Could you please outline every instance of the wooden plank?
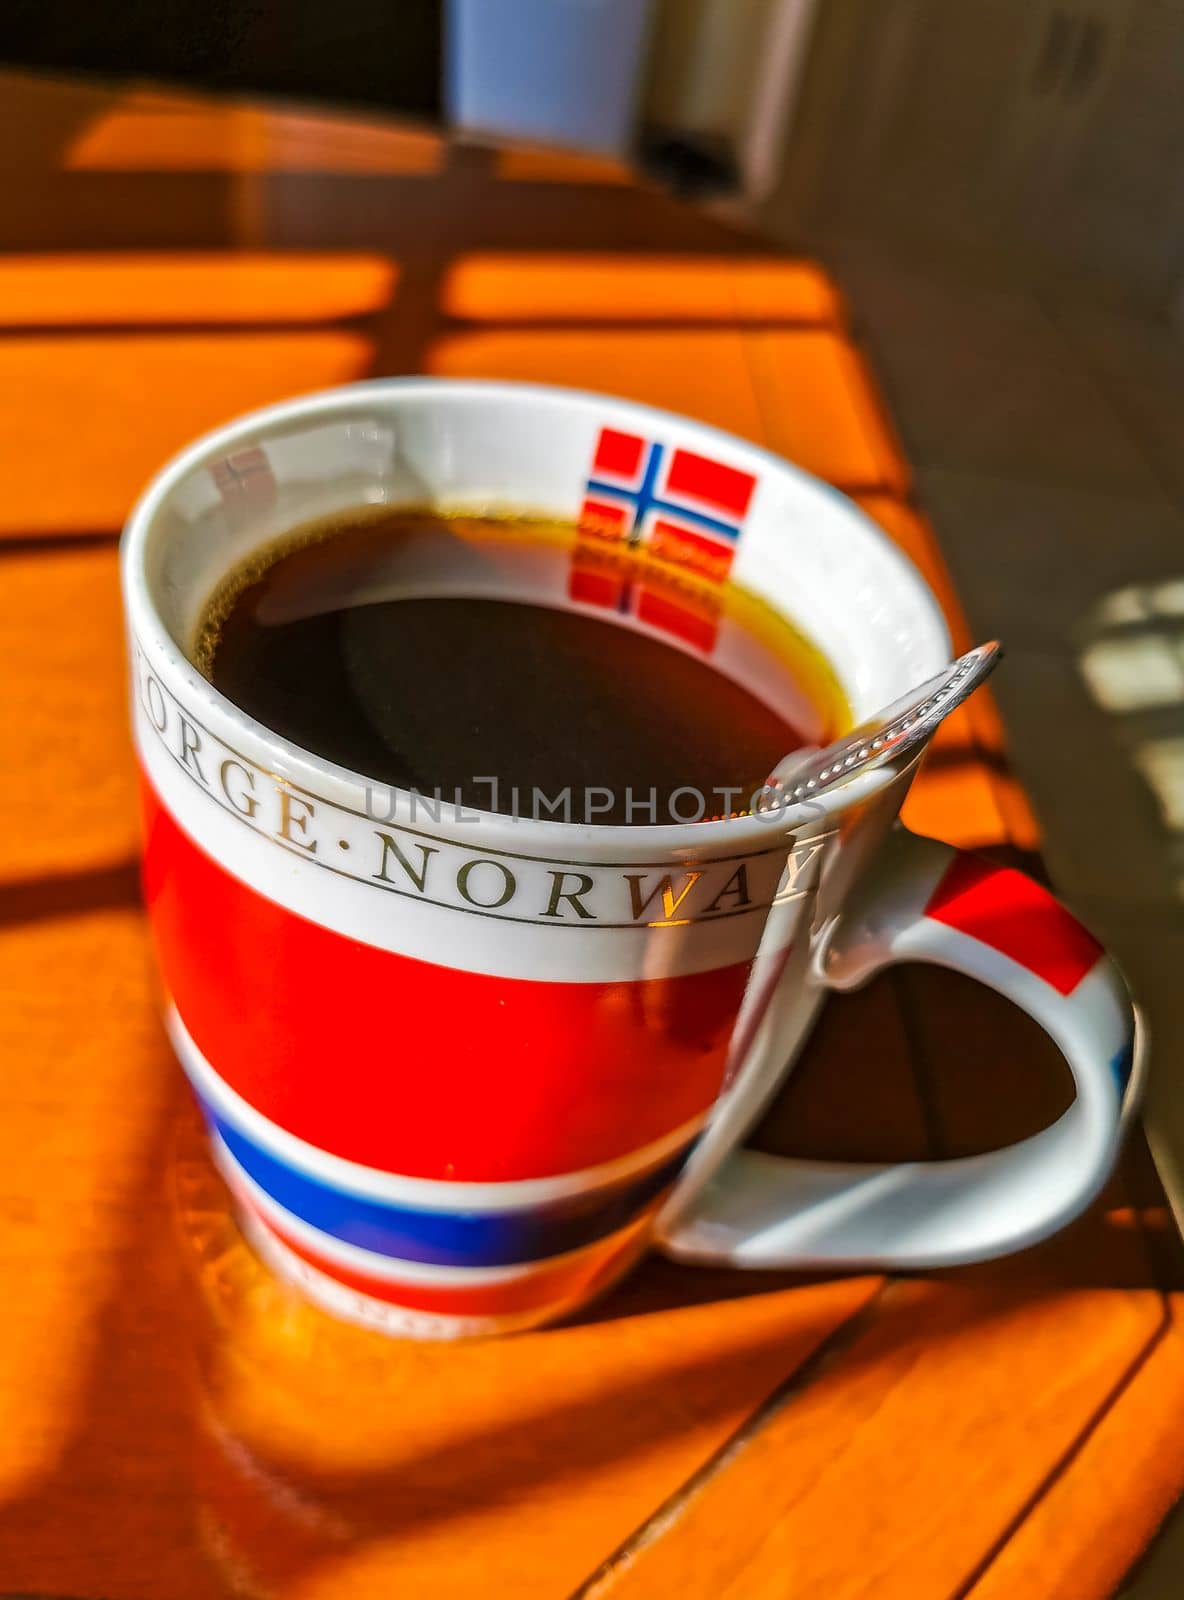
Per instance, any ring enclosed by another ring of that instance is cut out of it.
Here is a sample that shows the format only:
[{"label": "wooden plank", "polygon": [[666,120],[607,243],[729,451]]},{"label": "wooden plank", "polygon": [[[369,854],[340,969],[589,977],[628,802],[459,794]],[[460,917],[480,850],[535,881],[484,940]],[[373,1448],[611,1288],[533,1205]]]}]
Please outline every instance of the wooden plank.
[{"label": "wooden plank", "polygon": [[[650,1538],[643,1532],[583,1594],[597,1599],[677,1594],[692,1600],[749,1600],[790,1594],[802,1600],[948,1600],[1093,1423],[1157,1335],[1161,1304],[1155,1291],[1081,1287],[1049,1275],[1047,1260],[1033,1282],[1010,1267],[966,1274],[959,1282],[904,1282],[886,1291],[868,1331],[779,1411]],[[1139,1485],[1111,1481],[1116,1500],[1138,1499]],[[1089,1581],[1073,1600],[1101,1600],[1103,1589]]]},{"label": "wooden plank", "polygon": [[191,1355],[176,1315],[181,1277],[163,1197],[166,1131],[179,1080],[152,1007],[153,982],[139,913],[126,909],[49,920],[0,930],[0,1280],[9,1286],[0,1331],[0,1408],[5,1420],[0,1463],[0,1585],[7,1591],[138,1599],[152,1594],[206,1600],[211,1589],[187,1490],[192,1421],[186,1366]]},{"label": "wooden plank", "polygon": [[72,171],[220,171],[255,174],[294,172],[432,177],[442,169],[446,146],[442,136],[418,127],[405,127],[355,113],[343,118],[326,112],[264,107],[197,95],[143,88],[111,93],[108,103],[86,121],[64,153],[63,166]]},{"label": "wooden plank", "polygon": [[427,352],[423,369],[442,377],[491,377],[561,384],[612,393],[681,412],[765,443],[763,426],[740,334],[731,328],[666,331],[610,328],[563,330],[494,330],[438,336]]},{"label": "wooden plank", "polygon": [[976,742],[989,764],[993,790],[1011,842],[1020,850],[1034,852],[1039,851],[1042,835],[1040,825],[1022,785],[1008,765],[1006,734],[995,697],[989,688],[976,694],[965,704]]},{"label": "wooden plank", "polygon": [[117,531],[139,491],[163,462],[197,435],[243,411],[311,389],[368,375],[371,341],[356,331],[310,331],[297,333],[161,334],[26,337],[0,342],[0,473],[6,488],[0,508],[0,537]]},{"label": "wooden plank", "polygon": [[816,475],[841,487],[896,486],[905,476],[903,463],[862,383],[862,365],[853,347],[829,329],[804,329],[780,332],[687,329],[669,330],[604,328],[592,330],[502,330],[448,335],[437,339],[427,355],[426,370],[439,375],[514,378],[605,390],[693,416],[765,444]]},{"label": "wooden plank", "polygon": [[492,151],[492,175],[496,181],[590,185],[604,184],[636,188],[637,179],[627,166],[613,158],[579,151],[562,150],[540,146],[510,146]]},{"label": "wooden plank", "polygon": [[135,861],[139,842],[135,773],[128,727],[126,666],[115,547],[105,545],[47,552],[0,552],[0,575],[6,600],[0,610],[0,709],[11,772],[20,778],[0,785],[0,887],[32,883],[38,878],[102,874]]},{"label": "wooden plank", "polygon": [[[446,170],[431,186],[397,179],[355,180],[348,186],[320,178],[283,180],[284,188],[332,209],[311,220],[322,237],[329,216],[333,238],[368,244],[397,239],[400,248],[413,244],[426,216],[449,252],[558,250],[566,252],[603,252],[609,242],[614,252],[629,252],[643,258],[655,252],[731,253],[752,256],[752,235],[685,204],[655,185],[605,183],[598,172],[572,182],[555,182],[549,172],[527,173],[519,160],[512,181],[505,181],[505,164],[497,152],[476,146],[451,145]],[[384,199],[396,197],[391,185],[399,183],[398,198],[406,196],[413,209],[411,228]],[[413,205],[419,193],[430,203],[422,214]]]},{"label": "wooden plank", "polygon": [[370,316],[391,306],[400,270],[388,257],[359,252],[127,252],[27,253],[0,259],[0,326],[13,328],[159,325],[308,324]]},{"label": "wooden plank", "polygon": [[653,322],[745,324],[769,322],[814,325],[834,324],[842,319],[841,299],[830,277],[814,262],[764,257],[549,252],[511,253],[469,252],[452,259],[443,277],[439,306],[450,317],[484,323],[608,323]]},{"label": "wooden plank", "polygon": [[199,1491],[228,1589],[246,1573],[262,1592],[344,1597],[427,1592],[460,1600],[489,1589],[539,1600],[563,1600],[659,1502],[700,1469],[779,1383],[874,1293],[876,1279],[863,1278],[785,1288],[785,1274],[737,1290],[736,1274],[709,1274],[653,1262],[588,1318],[548,1332],[452,1346],[387,1341],[333,1323],[267,1277],[237,1238],[218,1234],[218,1211],[209,1207],[205,1235],[216,1265],[207,1286],[224,1329],[209,1355],[199,1443]]},{"label": "wooden plank", "polygon": [[26,250],[37,248],[90,250],[105,243],[160,249],[173,245],[230,245],[240,239],[242,184],[231,171],[198,170],[146,173],[64,170],[65,154],[81,133],[118,104],[119,92],[94,79],[71,81],[9,70],[0,73],[0,147],[4,152],[4,205],[0,209],[0,241],[5,249]]},{"label": "wooden plank", "polygon": [[[1184,1481],[1184,1430],[1179,1426],[1184,1403],[1184,1334],[1181,1327],[1184,1299],[1178,1294],[1170,1296],[1170,1315],[1160,1335],[1122,1393],[966,1594],[966,1600],[1075,1600],[1113,1595],[1178,1501]],[[1151,1600],[1151,1595],[1178,1596],[1181,1570],[1175,1562],[1155,1576],[1135,1577],[1122,1592],[1130,1600]]]},{"label": "wooden plank", "polygon": [[[989,687],[980,689],[965,706],[946,719],[933,740],[924,767],[907,800],[902,819],[916,831],[948,840],[967,849],[1009,843],[1026,852],[1039,848],[1040,831],[1025,794],[1008,767],[1004,731]],[[941,604],[949,625],[955,652],[967,649],[974,642],[930,522],[895,496],[880,493],[856,496],[856,503],[878,523],[919,569]]]},{"label": "wooden plank", "polygon": [[908,488],[909,469],[862,356],[855,344],[828,330],[768,331],[746,333],[745,346],[763,413],[769,447],[826,481],[851,492],[885,489],[900,494]]}]

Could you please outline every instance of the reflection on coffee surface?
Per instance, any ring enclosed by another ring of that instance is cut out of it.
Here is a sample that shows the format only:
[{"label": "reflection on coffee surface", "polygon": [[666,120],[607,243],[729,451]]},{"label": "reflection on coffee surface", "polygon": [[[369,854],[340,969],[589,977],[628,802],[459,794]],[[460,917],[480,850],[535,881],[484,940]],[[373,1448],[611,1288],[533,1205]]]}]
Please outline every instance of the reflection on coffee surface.
[{"label": "reflection on coffee surface", "polygon": [[793,749],[835,738],[849,719],[842,692],[821,654],[762,602],[733,585],[722,588],[660,565],[641,551],[580,536],[573,525],[536,519],[364,510],[293,533],[229,576],[206,607],[194,653],[198,666],[235,705],[297,745],[385,785],[438,795],[471,808],[600,823],[661,823],[743,811],[772,767]]}]

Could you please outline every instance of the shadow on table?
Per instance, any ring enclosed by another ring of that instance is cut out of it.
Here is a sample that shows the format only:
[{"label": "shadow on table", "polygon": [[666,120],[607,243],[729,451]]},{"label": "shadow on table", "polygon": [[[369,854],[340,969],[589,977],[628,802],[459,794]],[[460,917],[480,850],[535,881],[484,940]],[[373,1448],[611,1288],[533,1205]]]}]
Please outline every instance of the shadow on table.
[{"label": "shadow on table", "polygon": [[[926,1350],[935,1334],[913,1300],[877,1299],[877,1280],[794,1273],[738,1273],[647,1261],[605,1301],[562,1327],[516,1338],[454,1347],[393,1343],[334,1323],[276,1286],[233,1231],[211,1245],[216,1271],[195,1289],[166,1194],[159,1151],[189,1115],[179,1073],[162,1061],[176,1081],[168,1120],[135,1179],[137,1224],[119,1249],[112,1292],[96,1324],[90,1360],[52,1471],[0,1510],[0,1583],[55,1593],[209,1595],[211,1564],[230,1593],[249,1570],[280,1586],[372,1546],[431,1541],[433,1528],[513,1507],[526,1519],[553,1496],[601,1495],[606,1471],[645,1480],[612,1539],[624,1537],[784,1384],[819,1350],[843,1351],[840,1384],[859,1371],[865,1320],[875,1321],[875,1361],[894,1348]],[[1120,1183],[1089,1216],[1051,1242],[1009,1262],[931,1275],[958,1337],[1091,1287],[1145,1287],[1149,1278],[1139,1198],[1122,1194]],[[795,1078],[763,1124],[761,1144],[807,1153],[789,1128],[835,1129],[812,1153],[838,1154],[840,1120],[853,1104],[871,1103],[867,1062],[850,1044],[861,1030],[843,1026],[840,1005],[883,1007],[893,999],[886,982],[828,1010]],[[199,1227],[234,1229],[223,1202],[212,1201]],[[887,1145],[862,1138],[865,1151],[885,1157],[905,1150],[899,1125]],[[971,1110],[937,1093],[948,1128]],[[962,1004],[952,979],[952,990],[931,1010]]]}]

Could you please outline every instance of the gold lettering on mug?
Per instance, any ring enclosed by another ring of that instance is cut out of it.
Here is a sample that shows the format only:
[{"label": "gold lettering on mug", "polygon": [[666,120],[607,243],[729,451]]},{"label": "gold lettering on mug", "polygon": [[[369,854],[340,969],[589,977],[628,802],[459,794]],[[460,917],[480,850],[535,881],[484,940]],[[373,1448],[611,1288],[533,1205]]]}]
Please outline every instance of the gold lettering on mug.
[{"label": "gold lettering on mug", "polygon": [[[703,875],[701,871],[688,871],[685,882],[676,895],[671,876],[665,874],[643,899],[644,874],[625,874],[625,880],[629,886],[633,917],[636,921],[643,916],[657,896],[661,894],[663,913],[663,919],[649,922],[647,926],[662,926],[675,925],[676,913],[690,892]],[[676,920],[681,924],[689,920],[684,918]]]},{"label": "gold lettering on mug", "polygon": [[388,882],[393,881],[387,873],[388,860],[392,855],[402,871],[420,893],[426,892],[427,875],[430,857],[440,852],[437,847],[417,843],[421,858],[418,872],[414,867],[395,838],[386,833],[376,830],[376,836],[381,844],[381,858],[378,871],[371,875],[379,881]]},{"label": "gold lettering on mug", "polygon": [[[484,910],[498,909],[509,901],[516,892],[517,884],[513,873],[501,862],[487,858],[477,858],[466,862],[458,869],[456,880],[457,890],[468,903]],[[480,899],[469,890],[470,877],[477,868],[492,868],[502,879],[500,893],[494,899]]]},{"label": "gold lettering on mug", "polygon": [[[158,681],[149,673],[144,680],[145,703],[154,727],[158,733],[163,733],[167,725],[167,710],[162,690]],[[152,696],[155,689],[155,702]]]},{"label": "gold lettering on mug", "polygon": [[[311,804],[296,796],[292,795],[288,789],[282,787],[279,791],[280,811],[280,824],[277,835],[314,855],[317,850],[317,840],[311,840],[294,838],[291,830],[294,826],[301,834],[306,834],[308,822],[315,814],[315,809]],[[292,807],[301,807],[303,811],[296,811]]]},{"label": "gold lettering on mug", "polygon": [[[563,914],[560,909],[561,902],[567,901],[573,907],[579,918],[593,921],[596,915],[584,905],[581,898],[594,888],[594,879],[586,873],[551,870],[552,887],[547,908],[541,915],[551,918],[561,918]],[[564,888],[568,878],[576,880],[574,888]]]},{"label": "gold lettering on mug", "polygon": [[[219,765],[219,785],[231,807],[245,817],[253,819],[258,807],[258,801],[251,792],[255,787],[255,774],[240,762],[232,758],[226,758]],[[237,793],[232,793],[229,784],[229,775],[232,771],[241,774],[245,788]]]},{"label": "gold lettering on mug", "polygon": [[[523,870],[532,886],[537,871],[550,880],[543,894],[530,888],[528,917],[573,925],[594,921],[600,928],[679,928],[700,920],[712,920],[797,900],[811,892],[828,842],[838,836],[836,830],[792,844],[783,857],[779,849],[764,850],[747,859],[691,867],[688,864],[652,863],[645,870],[577,869],[571,864],[549,866],[540,859],[511,857],[513,868],[502,859],[503,852],[465,859],[452,840],[414,830],[374,827],[355,833],[355,819],[363,816],[322,797],[307,797],[287,786],[285,780],[256,766],[182,708],[153,672],[136,646],[137,692],[147,721],[140,725],[142,734],[150,725],[180,772],[213,793],[228,811],[257,826],[274,784],[279,804],[274,828],[267,824],[269,838],[317,859],[317,864],[363,884],[367,881],[427,897],[430,878],[437,881],[447,898],[434,902],[454,909],[493,916],[517,899]],[[341,854],[324,861],[318,834],[332,825]],[[615,908],[609,920],[602,920],[604,908],[586,903],[600,891]],[[631,919],[626,920],[621,890],[615,887],[622,876],[627,887]],[[766,875],[781,872],[771,901],[767,898]],[[368,794],[365,816],[376,823]],[[365,846],[372,833],[379,849]],[[436,855],[443,855],[444,865],[432,866]],[[453,895],[439,881],[456,884]],[[519,858],[536,864],[522,869]],[[559,802],[547,802],[553,816]]]},{"label": "gold lettering on mug", "polygon": [[720,890],[716,896],[706,908],[704,914],[708,915],[721,909],[721,904],[727,899],[731,910],[752,904],[748,881],[747,863],[741,863]]},{"label": "gold lettering on mug", "polygon": [[781,904],[804,895],[809,887],[808,872],[828,841],[834,835],[829,834],[800,843],[787,853],[785,870],[772,903]]},{"label": "gold lettering on mug", "polygon": [[205,787],[209,786],[196,755],[202,747],[201,737],[197,730],[181,712],[180,717],[181,740],[180,759],[183,765],[192,768],[198,779]]}]

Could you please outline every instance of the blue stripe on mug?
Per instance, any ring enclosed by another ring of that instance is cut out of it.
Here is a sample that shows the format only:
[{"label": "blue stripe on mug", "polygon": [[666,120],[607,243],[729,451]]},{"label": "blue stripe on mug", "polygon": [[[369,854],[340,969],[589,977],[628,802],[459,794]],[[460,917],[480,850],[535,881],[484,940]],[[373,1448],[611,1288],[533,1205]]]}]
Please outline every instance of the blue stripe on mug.
[{"label": "blue stripe on mug", "polygon": [[266,1194],[291,1215],[330,1236],[390,1258],[457,1267],[511,1265],[567,1253],[621,1230],[674,1180],[690,1153],[690,1144],[663,1165],[618,1188],[566,1199],[541,1207],[495,1213],[443,1212],[393,1204],[349,1193],[292,1168],[251,1140],[203,1102],[207,1121],[238,1165]]},{"label": "blue stripe on mug", "polygon": [[1110,1062],[1110,1068],[1121,1095],[1125,1091],[1132,1072],[1134,1051],[1134,1040],[1131,1036],[1113,1056]]}]

